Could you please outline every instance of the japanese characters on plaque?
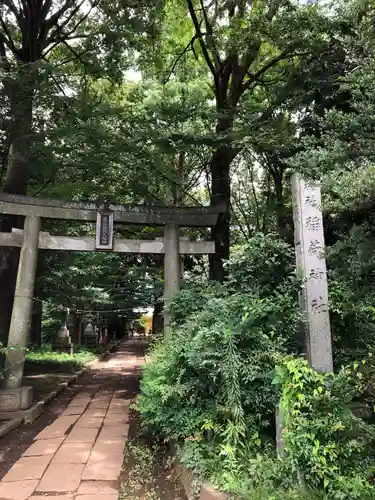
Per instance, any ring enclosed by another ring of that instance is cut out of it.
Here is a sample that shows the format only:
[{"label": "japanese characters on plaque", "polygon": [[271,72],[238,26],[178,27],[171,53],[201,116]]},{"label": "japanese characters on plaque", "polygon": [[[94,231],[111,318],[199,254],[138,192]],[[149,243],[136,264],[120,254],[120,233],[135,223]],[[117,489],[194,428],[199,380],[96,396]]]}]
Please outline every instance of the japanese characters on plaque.
[{"label": "japanese characters on plaque", "polygon": [[113,250],[113,212],[109,210],[100,210],[97,212],[96,233],[96,250]]},{"label": "japanese characters on plaque", "polygon": [[311,366],[319,371],[327,372],[332,370],[332,352],[328,302],[328,287],[326,266],[323,221],[321,206],[321,193],[319,185],[303,180],[299,175],[295,174],[292,180],[294,226],[295,236],[295,245],[297,269],[303,278],[303,284],[300,304],[304,310],[306,322],[306,345],[308,358]]}]

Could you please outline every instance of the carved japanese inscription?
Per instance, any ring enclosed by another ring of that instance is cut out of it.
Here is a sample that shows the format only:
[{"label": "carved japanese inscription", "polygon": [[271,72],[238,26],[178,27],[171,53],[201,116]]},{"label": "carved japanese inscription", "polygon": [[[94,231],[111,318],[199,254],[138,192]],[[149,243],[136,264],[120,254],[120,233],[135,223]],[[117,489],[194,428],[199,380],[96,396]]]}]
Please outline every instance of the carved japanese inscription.
[{"label": "carved japanese inscription", "polygon": [[295,234],[296,265],[299,273],[303,278],[303,286],[301,290],[300,304],[303,309],[306,320],[305,327],[306,343],[306,349],[309,362],[312,367],[321,372],[328,372],[333,370],[331,337],[329,317],[328,288],[326,267],[323,222],[321,207],[321,194],[319,185],[311,181],[307,182],[298,175],[294,175],[292,181],[293,205],[293,211]]}]

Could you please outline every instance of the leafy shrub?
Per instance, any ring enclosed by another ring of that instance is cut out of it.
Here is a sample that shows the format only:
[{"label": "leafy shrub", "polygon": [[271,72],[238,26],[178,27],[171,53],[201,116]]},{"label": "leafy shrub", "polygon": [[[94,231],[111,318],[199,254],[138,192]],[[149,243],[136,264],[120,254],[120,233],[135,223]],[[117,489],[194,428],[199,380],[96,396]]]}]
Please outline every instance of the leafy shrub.
[{"label": "leafy shrub", "polygon": [[236,290],[241,292],[248,291],[263,297],[273,294],[274,290],[282,284],[285,288],[287,280],[292,280],[295,284],[295,261],[294,250],[284,241],[273,235],[265,235],[258,233],[249,240],[246,245],[236,247],[232,253],[232,256],[227,265],[228,276],[227,285]]},{"label": "leafy shrub", "polygon": [[335,348],[335,357],[336,365],[346,364],[362,353],[364,354],[371,348],[375,348],[375,313],[375,296],[373,283],[375,274],[375,259],[373,250],[375,242],[374,228],[367,224],[360,226],[354,226],[348,234],[341,236],[338,242],[328,249],[330,310],[332,331]]},{"label": "leafy shrub", "polygon": [[[279,395],[272,385],[275,356],[290,349],[299,321],[297,298],[297,282],[294,274],[292,249],[272,236],[257,235],[244,247],[238,248],[228,266],[228,280],[222,285],[188,288],[182,291],[170,306],[175,318],[175,328],[169,336],[155,345],[151,355],[152,362],[144,367],[138,406],[146,425],[165,438],[179,442],[183,448],[185,463],[207,477],[214,477],[218,483],[218,469],[224,489],[234,491],[248,472],[240,465],[246,462],[244,457],[255,456],[263,440],[274,434],[273,425],[274,411]],[[274,276],[271,271],[274,266],[277,270]]]},{"label": "leafy shrub", "polygon": [[[375,489],[371,482],[375,472],[373,453],[374,429],[351,411],[351,404],[363,394],[374,369],[369,365],[356,363],[349,368],[344,368],[336,375],[318,373],[310,369],[305,361],[289,353],[297,351],[294,340],[300,319],[297,304],[297,281],[294,272],[294,257],[290,247],[271,236],[256,235],[246,246],[238,248],[227,265],[228,278],[224,284],[186,287],[174,300],[170,307],[176,321],[172,334],[154,345],[151,356],[152,362],[144,368],[138,407],[146,425],[165,439],[179,442],[184,464],[203,478],[212,482],[238,499],[266,500],[369,500],[375,498]],[[275,406],[281,399],[284,422],[285,453],[280,460],[275,453],[273,418]]]},{"label": "leafy shrub", "polygon": [[358,499],[375,499],[375,488],[369,481],[374,476],[375,464],[372,453],[375,436],[374,428],[366,424],[350,410],[350,404],[357,393],[362,389],[363,381],[359,363],[355,363],[352,367],[342,368],[338,374],[321,374],[308,367],[307,362],[299,358],[285,357],[276,369],[275,383],[282,387],[281,410],[283,417],[283,436],[287,458],[295,475],[300,477],[309,486],[326,493],[326,498],[331,500]]}]

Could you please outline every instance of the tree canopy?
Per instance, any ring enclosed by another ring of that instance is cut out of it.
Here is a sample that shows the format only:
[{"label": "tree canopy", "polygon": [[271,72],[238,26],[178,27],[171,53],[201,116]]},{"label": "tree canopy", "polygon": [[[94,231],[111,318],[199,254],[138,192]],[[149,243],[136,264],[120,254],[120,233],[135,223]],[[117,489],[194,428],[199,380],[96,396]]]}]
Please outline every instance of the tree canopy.
[{"label": "tree canopy", "polygon": [[[225,207],[212,230],[183,230],[181,237],[215,240],[217,253],[209,257],[184,258],[184,289],[174,302],[175,335],[156,348],[159,361],[146,373],[141,403],[143,413],[160,432],[186,442],[187,463],[199,455],[204,463],[200,472],[227,489],[247,482],[246,470],[253,470],[258,443],[273,425],[273,407],[283,394],[286,409],[300,411],[298,393],[286,393],[295,371],[304,380],[307,405],[290,427],[302,442],[300,449],[289,433],[290,469],[296,478],[301,470],[307,486],[327,493],[327,499],[367,498],[367,484],[352,494],[350,481],[359,470],[365,443],[359,439],[356,450],[334,459],[331,445],[337,437],[333,428],[328,437],[320,426],[330,402],[339,400],[341,378],[319,379],[291,355],[298,353],[298,283],[294,272],[292,203],[290,181],[293,172],[321,181],[330,296],[330,310],[336,367],[352,362],[362,353],[375,347],[375,296],[373,291],[375,228],[374,126],[375,122],[375,10],[373,2],[362,0],[312,1],[284,0],[2,0],[0,10],[0,190],[7,193],[79,201],[131,203],[165,206],[216,206]],[[61,308],[135,311],[150,306],[161,312],[163,292],[163,258],[157,255],[137,256],[106,253],[40,252],[35,296],[44,302],[48,318]],[[0,340],[7,341],[19,256],[17,248],[0,248]],[[94,224],[45,220],[42,229],[56,235],[95,235]],[[319,465],[302,454],[303,446],[315,457],[314,444],[307,444],[305,414],[315,419],[317,440],[330,442]],[[143,239],[163,237],[162,228],[115,225],[116,236]],[[0,215],[0,232],[24,227],[22,217]],[[270,384],[279,355],[282,359],[276,379],[281,393]],[[217,457],[225,461],[226,477],[218,477]],[[354,421],[347,417],[346,438],[357,430]],[[177,409],[173,397],[186,398],[183,410]],[[327,400],[314,393],[327,384]],[[344,380],[345,398],[355,391]],[[368,386],[358,396],[368,404]],[[283,499],[294,487],[283,483]],[[267,444],[262,460],[269,461]],[[280,498],[272,491],[267,498]]]}]

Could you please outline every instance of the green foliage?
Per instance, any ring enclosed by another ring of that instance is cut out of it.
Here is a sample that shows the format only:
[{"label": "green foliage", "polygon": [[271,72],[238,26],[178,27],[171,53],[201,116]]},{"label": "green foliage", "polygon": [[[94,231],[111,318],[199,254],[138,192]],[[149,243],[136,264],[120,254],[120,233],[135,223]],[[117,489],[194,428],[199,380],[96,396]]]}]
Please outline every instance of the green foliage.
[{"label": "green foliage", "polygon": [[[272,426],[274,409],[279,397],[272,385],[275,356],[280,352],[287,352],[298,324],[297,283],[290,264],[292,252],[288,246],[271,236],[256,235],[245,248],[240,248],[228,264],[229,278],[223,285],[183,290],[175,299],[171,307],[176,317],[176,326],[171,335],[154,345],[151,355],[152,362],[144,367],[138,407],[146,425],[169,440],[176,440],[184,447],[184,462],[206,476],[212,478],[227,489],[234,490],[246,474],[247,457],[254,454],[273,431]],[[267,277],[273,264],[278,271],[271,291]],[[251,267],[254,260],[258,269]],[[275,260],[269,261],[271,253]]]},{"label": "green foliage", "polygon": [[235,290],[246,291],[250,293],[257,293],[261,297],[268,297],[282,284],[283,287],[287,286],[287,281],[290,281],[294,287],[295,282],[293,278],[295,267],[295,260],[294,253],[289,245],[278,237],[271,235],[266,236],[261,233],[256,233],[247,243],[239,247],[235,247],[229,264],[228,275],[228,283]]},{"label": "green foliage", "polygon": [[282,393],[280,409],[283,423],[283,438],[288,461],[295,475],[308,485],[326,493],[327,499],[337,500],[352,499],[373,499],[375,494],[375,487],[370,483],[375,469],[375,463],[372,456],[375,437],[375,430],[353,414],[349,406],[356,394],[362,389],[363,379],[358,362],[350,367],[341,369],[337,374],[321,374],[308,367],[307,362],[300,358],[288,357],[281,360],[276,369],[275,383],[281,387]]},{"label": "green foliage", "polygon": [[[146,425],[164,439],[178,441],[185,466],[194,469],[195,473],[241,499],[315,499],[319,500],[372,499],[375,492],[371,482],[375,469],[375,463],[372,458],[375,441],[375,429],[353,413],[354,403],[363,396],[371,380],[372,366],[365,361],[340,370],[338,374],[320,374],[309,368],[303,359],[286,354],[295,351],[294,339],[299,318],[296,301],[298,284],[293,268],[293,255],[289,246],[274,237],[257,234],[244,246],[237,248],[227,265],[228,279],[221,285],[186,287],[174,300],[170,307],[175,317],[175,328],[167,338],[154,344],[151,354],[151,363],[144,367],[138,408]],[[285,453],[281,460],[275,457],[273,415],[280,398],[284,430]]]},{"label": "green foliage", "polygon": [[[27,157],[27,169],[15,168],[12,190],[37,196],[77,200],[110,200],[119,203],[194,204],[224,201],[231,210],[231,243],[247,243],[234,249],[225,284],[206,284],[203,271],[193,286],[186,286],[170,305],[175,320],[173,335],[153,347],[153,362],[145,368],[139,407],[147,424],[160,434],[181,443],[186,464],[245,499],[367,498],[369,464],[363,459],[371,432],[346,409],[353,397],[373,403],[372,384],[356,395],[352,385],[353,373],[344,370],[335,377],[315,375],[293,358],[280,363],[286,371],[278,374],[288,409],[302,412],[288,424],[287,457],[278,462],[268,442],[273,432],[273,413],[280,394],[272,383],[275,361],[283,354],[297,351],[295,336],[299,318],[293,253],[285,241],[293,241],[289,176],[294,167],[309,177],[323,177],[331,320],[336,365],[375,347],[374,178],[375,68],[374,5],[362,0],[340,0],[327,7],[326,2],[193,0],[102,1],[90,10],[73,2],[48,1],[47,17],[60,12],[57,21],[30,33],[32,10],[24,8],[27,3],[8,1],[1,11],[0,44],[0,187],[9,183],[12,159]],[[41,252],[35,296],[44,301],[43,340],[52,341],[62,320],[57,305],[82,309],[129,309],[151,305],[162,295],[162,257],[139,257],[108,254]],[[86,353],[69,358],[46,351],[28,353],[27,367],[57,370],[75,370],[84,363]],[[94,225],[59,222],[45,220],[43,229],[55,234],[94,235]],[[162,236],[161,229],[116,226],[116,236],[150,238]],[[8,154],[18,135],[31,141],[29,153]],[[289,386],[296,373],[301,375],[303,390]],[[297,473],[303,476],[307,485],[295,487]],[[284,239],[257,234],[276,230]],[[16,63],[21,58],[33,61],[32,67]],[[12,288],[5,278],[1,297]],[[137,81],[127,81],[129,67]],[[0,273],[7,266],[1,252]],[[347,427],[334,430],[340,418]],[[190,230],[184,234],[196,238],[198,231]],[[39,42],[32,44],[34,33],[40,33]],[[30,110],[33,124],[27,124],[26,115]],[[374,367],[366,365],[366,378]],[[37,15],[39,25],[47,20]]]},{"label": "green foliage", "polygon": [[375,314],[374,315],[375,298],[372,277],[375,271],[375,263],[373,249],[375,238],[373,226],[369,222],[359,226],[355,226],[345,235],[340,236],[339,240],[328,250],[329,276],[330,307],[333,333],[336,349],[336,360],[339,362],[350,357],[355,357],[359,354],[374,348]]}]

